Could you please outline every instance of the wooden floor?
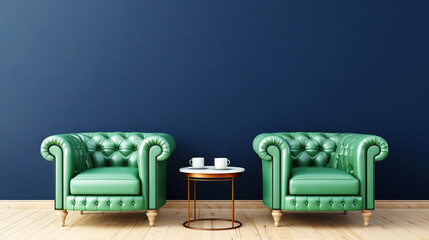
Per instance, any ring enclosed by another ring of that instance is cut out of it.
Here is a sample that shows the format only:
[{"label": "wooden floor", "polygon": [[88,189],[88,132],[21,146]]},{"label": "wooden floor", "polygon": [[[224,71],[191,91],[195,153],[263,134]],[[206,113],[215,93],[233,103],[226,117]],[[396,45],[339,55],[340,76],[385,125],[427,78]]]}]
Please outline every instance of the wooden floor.
[{"label": "wooden floor", "polygon": [[[145,212],[105,213],[87,213],[69,212],[65,227],[60,227],[54,210],[42,208],[40,209],[0,209],[0,239],[44,239],[72,239],[76,240],[93,239],[156,239],[189,240],[206,239],[221,240],[242,239],[246,240],[257,239],[403,239],[429,239],[429,209],[383,209],[375,210],[369,227],[363,227],[362,217],[359,212],[349,212],[346,216],[340,212],[284,212],[280,227],[274,227],[272,218],[268,209],[236,209],[236,218],[244,224],[241,228],[235,230],[221,231],[201,231],[184,228],[182,224],[187,218],[187,209],[162,208],[157,218],[155,227],[149,228]],[[230,209],[210,209],[197,209],[198,217],[230,217]],[[213,224],[220,224],[212,226],[229,226],[229,223],[213,223],[206,221],[203,225],[207,227]]]}]

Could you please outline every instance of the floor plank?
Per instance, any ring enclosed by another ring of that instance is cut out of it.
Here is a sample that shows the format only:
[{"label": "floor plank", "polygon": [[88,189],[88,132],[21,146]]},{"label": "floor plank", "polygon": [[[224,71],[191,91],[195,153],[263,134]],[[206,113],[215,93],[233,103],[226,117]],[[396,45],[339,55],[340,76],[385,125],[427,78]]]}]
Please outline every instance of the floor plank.
[{"label": "floor plank", "polygon": [[[165,235],[166,235],[169,228],[175,215],[174,209],[161,209],[156,219],[155,223],[156,227],[149,228],[149,230],[145,236],[144,239],[155,240],[160,240],[164,239]],[[144,225],[148,225],[147,221]]]},{"label": "floor plank", "polygon": [[[148,225],[148,221],[145,213],[142,213],[136,222],[136,224],[132,226],[129,232],[128,231],[124,239],[130,240],[134,240],[139,239],[139,240],[144,239],[144,238],[147,234],[150,228]],[[158,222],[155,222],[156,226],[158,225]]]},{"label": "floor plank", "polygon": [[[25,232],[29,225],[31,225],[35,223],[35,222],[39,222],[39,220],[44,218],[49,215],[53,211],[51,210],[45,209],[41,209],[29,215],[25,215],[22,219],[18,220],[20,224],[13,224],[13,223],[1,229],[0,230],[0,239],[4,239],[13,234],[19,232]],[[35,227],[34,226],[29,228],[31,229]]]},{"label": "floor plank", "polygon": [[[182,225],[184,221],[187,221],[187,209],[175,209],[174,213],[174,217],[171,219],[171,223],[165,236],[164,235],[164,239],[205,239],[203,236],[204,232],[202,231],[194,230],[186,228]],[[197,215],[200,219],[203,216],[205,209],[204,210],[198,209],[197,211]]]},{"label": "floor plank", "polygon": [[[59,226],[57,217],[54,211],[42,208],[36,209],[8,209],[0,211],[0,239],[38,239],[42,240],[57,239],[76,239],[80,240],[93,239],[101,239],[130,240],[135,239],[158,240],[185,240],[192,239],[215,240],[246,240],[259,239],[263,240],[294,239],[409,239],[429,239],[429,209],[378,209],[372,214],[370,227],[363,227],[363,221],[360,212],[348,212],[347,216],[340,212],[284,212],[279,227],[275,227],[269,209],[263,208],[236,209],[235,218],[242,222],[243,226],[237,229],[224,231],[203,231],[187,229],[181,225],[187,218],[187,209],[167,208],[161,209],[155,223],[155,227],[149,227],[145,211],[133,212],[105,212],[85,213],[81,215],[77,212],[69,211],[64,228]],[[231,218],[231,209],[223,208],[197,208],[197,218]],[[204,221],[192,225],[208,227],[223,227],[230,226],[231,222]]]},{"label": "floor plank", "polygon": [[1,230],[6,228],[6,227],[16,223],[25,218],[39,211],[41,211],[41,209],[26,209],[26,210],[18,212],[0,221],[0,231],[3,231]]},{"label": "floor plank", "polygon": [[2,221],[6,221],[9,218],[15,215],[21,213],[19,212],[23,212],[27,209],[8,209],[10,210],[3,211],[0,215],[0,224],[4,222]]},{"label": "floor plank", "polygon": [[[58,228],[58,224],[56,215],[54,211],[46,209],[41,209],[46,211],[41,211],[41,213],[45,214],[46,215],[33,222],[21,228],[13,233],[9,234],[5,234],[5,238],[4,239],[6,240],[11,239],[9,240],[29,239],[30,237],[34,239],[35,238],[34,234],[38,232],[51,224],[55,224],[56,228]],[[17,226],[21,226],[21,222],[20,224],[16,224]],[[47,211],[49,212],[44,212]]]}]

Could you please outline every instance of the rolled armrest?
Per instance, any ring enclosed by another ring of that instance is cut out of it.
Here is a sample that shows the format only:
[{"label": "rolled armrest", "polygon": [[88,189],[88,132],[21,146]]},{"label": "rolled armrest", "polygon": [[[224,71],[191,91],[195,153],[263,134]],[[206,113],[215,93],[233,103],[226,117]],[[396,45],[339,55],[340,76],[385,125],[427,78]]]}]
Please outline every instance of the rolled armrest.
[{"label": "rolled armrest", "polygon": [[276,146],[283,153],[281,154],[285,156],[289,154],[290,154],[289,146],[288,145],[286,141],[282,138],[269,133],[264,133],[257,136],[256,136],[253,142],[253,147],[254,151],[258,154],[261,159],[267,161],[272,161],[274,157],[269,154],[268,149],[271,146]]},{"label": "rolled armrest", "polygon": [[262,161],[263,203],[272,209],[283,209],[285,204],[284,196],[286,196],[288,189],[288,181],[289,181],[292,163],[289,146],[286,141],[286,140],[281,137],[274,134],[266,133],[256,136],[253,142],[253,147],[255,151],[263,161]]},{"label": "rolled armrest", "polygon": [[333,154],[330,165],[353,174],[360,182],[360,193],[364,201],[364,205],[365,209],[374,209],[374,165],[375,161],[380,161],[386,158],[388,154],[388,144],[384,139],[378,136],[361,134],[347,134],[342,137],[337,146],[337,150]]},{"label": "rolled armrest", "polygon": [[161,149],[161,153],[157,156],[156,160],[161,161],[168,159],[171,154],[175,149],[175,142],[173,138],[170,135],[162,133],[159,133],[152,135],[145,138],[142,143],[141,147],[143,152],[142,156],[144,157],[149,155],[149,152],[152,146],[159,146]]},{"label": "rolled armrest", "polygon": [[61,135],[55,135],[48,137],[42,142],[41,147],[41,153],[42,157],[49,161],[53,161],[56,159],[55,158],[54,154],[50,152],[50,148],[53,146],[57,146],[63,151],[68,150],[70,153],[74,146],[74,141],[70,141],[69,136],[65,134]]},{"label": "rolled armrest", "polygon": [[[350,171],[352,169],[359,171],[364,170],[359,168],[358,162],[376,161],[380,161],[386,158],[389,150],[387,142],[382,138],[378,136],[373,135],[357,134],[348,134],[343,136],[339,142],[336,150],[333,154],[333,158],[334,162],[336,168],[340,168],[346,171]],[[350,162],[346,161],[351,157],[351,162],[353,166],[346,166]],[[372,158],[367,160],[368,154],[371,154]]]},{"label": "rolled armrest", "polygon": [[359,141],[357,142],[358,152],[366,153],[371,146],[375,146],[379,148],[379,153],[374,156],[374,160],[376,161],[380,161],[384,160],[387,156],[389,151],[387,142],[382,138],[378,136],[370,135],[365,135],[360,137]]},{"label": "rolled armrest", "polygon": [[41,143],[41,154],[47,161],[55,161],[55,209],[66,209],[65,203],[66,204],[65,198],[69,195],[70,191],[69,184],[71,179],[77,174],[87,168],[90,161],[90,155],[82,139],[77,134],[62,134],[48,137]]},{"label": "rolled armrest", "polygon": [[72,162],[73,167],[73,171],[77,171],[79,172],[84,170],[87,168],[88,160],[90,159],[90,155],[82,139],[78,135],[74,134],[63,134],[59,135],[55,135],[48,137],[42,142],[41,147],[41,154],[46,160],[50,161],[54,161],[59,156],[52,151],[52,147],[56,146],[61,150],[63,161]]},{"label": "rolled armrest", "polygon": [[144,198],[145,209],[158,209],[166,202],[166,168],[167,160],[175,148],[175,141],[170,135],[162,133],[154,133],[156,134],[151,134],[145,137],[142,143],[139,147],[138,162],[138,166],[139,176],[142,182],[142,194]]}]

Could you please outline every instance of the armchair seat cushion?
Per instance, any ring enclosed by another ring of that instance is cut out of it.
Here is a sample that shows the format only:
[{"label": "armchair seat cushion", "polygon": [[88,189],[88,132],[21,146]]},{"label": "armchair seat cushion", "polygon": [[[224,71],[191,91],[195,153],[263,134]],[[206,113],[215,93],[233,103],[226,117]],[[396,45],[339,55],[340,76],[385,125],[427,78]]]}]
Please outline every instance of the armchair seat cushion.
[{"label": "armchair seat cushion", "polygon": [[292,174],[289,183],[289,190],[291,195],[359,195],[359,180],[349,173],[345,171],[338,169],[326,167],[297,167],[292,169]]},{"label": "armchair seat cushion", "polygon": [[70,190],[72,195],[139,195],[141,187],[137,168],[133,167],[98,167],[85,170],[74,177],[70,182]]}]

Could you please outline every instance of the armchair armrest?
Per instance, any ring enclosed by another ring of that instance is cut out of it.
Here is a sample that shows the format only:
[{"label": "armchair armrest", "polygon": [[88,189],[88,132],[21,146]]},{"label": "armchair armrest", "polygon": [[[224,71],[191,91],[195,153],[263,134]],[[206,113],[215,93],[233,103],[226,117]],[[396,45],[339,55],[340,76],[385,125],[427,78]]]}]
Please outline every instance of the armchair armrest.
[{"label": "armchair armrest", "polygon": [[265,133],[257,135],[253,142],[253,147],[254,151],[258,154],[261,159],[267,161],[271,161],[273,160],[273,156],[269,153],[268,149],[270,146],[274,146],[278,147],[278,149],[282,151],[282,155],[290,154],[290,152],[289,147],[286,141],[282,138],[273,134]]},{"label": "armchair armrest", "polygon": [[161,148],[161,152],[159,156],[157,158],[158,161],[161,161],[166,160],[175,149],[175,145],[176,145],[174,140],[173,137],[168,134],[162,133],[157,133],[155,134],[145,138],[143,141],[142,145],[144,153],[148,153],[145,151],[149,151],[151,147],[155,146],[159,146]]},{"label": "armchair armrest", "polygon": [[175,141],[170,135],[162,133],[156,133],[148,136],[144,139],[139,147],[138,160],[138,166],[139,176],[142,182],[142,194],[144,197],[146,206],[144,207],[147,209],[157,209],[165,203],[166,199],[166,167],[167,163],[166,159],[168,159],[175,148]]},{"label": "armchair armrest", "polygon": [[292,163],[289,146],[285,139],[274,134],[268,133],[258,134],[253,141],[253,148],[262,160],[263,190],[263,203],[272,209],[284,209],[285,200],[284,197],[286,196],[288,189],[288,182],[290,178]]},{"label": "armchair armrest", "polygon": [[374,209],[374,165],[375,161],[380,161],[386,158],[388,154],[388,143],[382,138],[374,135],[356,134],[345,134],[340,140],[336,150],[332,157],[330,164],[333,167],[338,168],[353,174],[360,182],[360,193],[363,198],[365,209]]},{"label": "armchair armrest", "polygon": [[88,167],[87,164],[91,164],[89,153],[82,139],[77,134],[63,134],[59,135],[54,135],[47,138],[41,143],[41,154],[46,160],[55,162],[55,209],[64,209],[66,203],[65,199],[70,192],[70,181],[74,176]]}]

